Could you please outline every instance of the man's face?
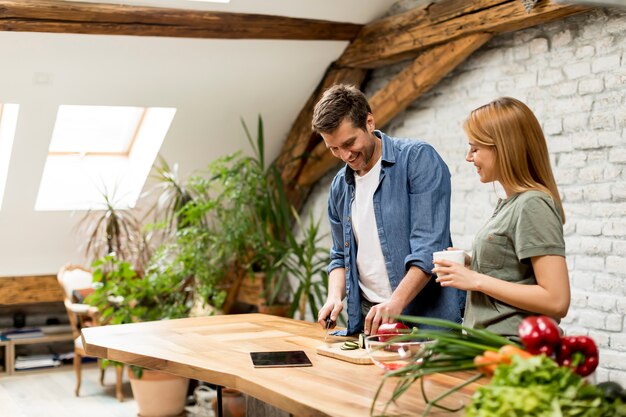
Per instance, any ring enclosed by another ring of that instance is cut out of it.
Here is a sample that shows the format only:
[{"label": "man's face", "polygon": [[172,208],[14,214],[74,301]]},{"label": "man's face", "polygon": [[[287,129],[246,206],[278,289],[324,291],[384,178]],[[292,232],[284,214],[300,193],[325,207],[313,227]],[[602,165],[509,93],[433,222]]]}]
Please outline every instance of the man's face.
[{"label": "man's face", "polygon": [[359,175],[363,175],[369,171],[377,161],[373,156],[378,156],[376,150],[376,145],[379,140],[374,134],[374,121],[373,116],[369,113],[366,124],[366,131],[355,127],[349,119],[344,119],[337,129],[330,133],[322,133],[321,135],[327,147],[333,155],[346,163]]}]

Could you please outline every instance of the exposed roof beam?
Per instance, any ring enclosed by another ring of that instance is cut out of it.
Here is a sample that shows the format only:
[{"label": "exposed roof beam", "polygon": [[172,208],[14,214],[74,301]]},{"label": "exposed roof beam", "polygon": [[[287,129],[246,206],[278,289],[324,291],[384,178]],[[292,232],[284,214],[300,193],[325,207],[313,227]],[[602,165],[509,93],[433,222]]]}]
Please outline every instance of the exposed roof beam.
[{"label": "exposed roof beam", "polygon": [[[344,83],[360,87],[366,75],[366,70],[354,68],[338,68],[331,65],[324,77],[301,110],[292,127],[276,161],[277,166],[282,172],[281,176],[286,187],[288,198],[295,207],[300,208],[311,187],[300,187],[296,181],[304,164],[316,159],[317,155],[311,155],[310,151],[321,142],[321,137],[312,131],[311,124],[314,106],[327,88],[335,84]],[[324,172],[328,172],[329,166]]]},{"label": "exposed roof beam", "polygon": [[432,48],[422,53],[406,68],[392,79],[382,88],[373,95],[369,101],[375,117],[376,126],[383,127],[402,111],[406,109],[412,102],[428,91],[463,62],[474,52],[492,38],[492,34],[484,33],[477,33]]},{"label": "exposed roof beam", "polygon": [[233,13],[131,6],[123,5],[44,0],[14,1],[0,0],[0,31],[13,31],[67,33],[112,35],[154,36],[229,39],[271,39],[294,40],[353,40],[363,25],[327,21],[255,14]]},{"label": "exposed roof beam", "polygon": [[584,7],[559,5],[547,0],[542,0],[527,14],[519,0],[479,0],[472,2],[457,0],[445,0],[427,7],[410,11],[374,22],[365,26],[359,35],[348,47],[338,61],[339,65],[352,67],[375,68],[415,56],[423,49],[476,33],[499,33],[515,31],[590,10]]},{"label": "exposed roof beam", "polygon": [[[376,125],[379,129],[385,125],[415,100],[434,86],[484,44],[491,39],[492,34],[474,34],[427,50],[418,57],[405,69],[393,78],[382,88],[375,93],[369,100],[375,119]],[[323,140],[313,150],[298,179],[298,186],[303,187],[310,187],[331,169],[340,162],[327,150]]]}]

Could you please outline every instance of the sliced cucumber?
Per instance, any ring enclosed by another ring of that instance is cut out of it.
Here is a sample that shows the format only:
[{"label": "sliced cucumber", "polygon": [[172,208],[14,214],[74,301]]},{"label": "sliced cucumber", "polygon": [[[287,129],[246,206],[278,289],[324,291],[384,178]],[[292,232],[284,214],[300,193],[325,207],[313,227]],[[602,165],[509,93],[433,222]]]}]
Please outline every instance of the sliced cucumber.
[{"label": "sliced cucumber", "polygon": [[353,341],[347,341],[339,348],[342,350],[355,350],[359,348],[359,346],[357,342]]}]

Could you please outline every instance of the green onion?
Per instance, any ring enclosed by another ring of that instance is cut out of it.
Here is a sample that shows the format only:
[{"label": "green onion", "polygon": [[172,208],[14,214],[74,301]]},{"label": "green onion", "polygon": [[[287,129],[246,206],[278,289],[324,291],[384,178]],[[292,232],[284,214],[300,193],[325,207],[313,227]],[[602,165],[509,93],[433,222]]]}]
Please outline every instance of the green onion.
[{"label": "green onion", "polygon": [[[394,317],[403,322],[436,327],[436,329],[415,329],[411,333],[397,336],[387,342],[391,343],[404,340],[413,340],[417,338],[435,341],[430,347],[426,354],[417,361],[399,369],[386,373],[374,397],[370,410],[370,415],[374,416],[376,402],[385,383],[391,378],[397,378],[397,382],[393,390],[391,397],[384,405],[381,416],[385,415],[390,404],[396,401],[418,380],[422,382],[424,376],[436,373],[456,372],[460,371],[475,370],[474,358],[488,350],[497,351],[504,345],[508,344],[520,346],[506,338],[483,329],[472,329],[450,321],[432,318],[407,316],[398,316]],[[423,416],[427,415],[433,406],[448,411],[459,411],[437,404],[444,398],[483,376],[478,374],[468,380],[444,392],[430,401],[422,392],[426,405]]]}]

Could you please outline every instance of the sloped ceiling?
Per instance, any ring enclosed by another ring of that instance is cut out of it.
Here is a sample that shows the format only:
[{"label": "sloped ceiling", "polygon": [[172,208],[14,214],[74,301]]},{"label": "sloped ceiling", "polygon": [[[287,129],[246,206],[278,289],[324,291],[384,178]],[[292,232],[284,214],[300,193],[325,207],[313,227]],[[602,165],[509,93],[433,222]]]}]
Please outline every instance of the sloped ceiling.
[{"label": "sloped ceiling", "polygon": [[[0,32],[2,63],[0,70],[0,102],[20,104],[20,110],[3,205],[0,212],[0,276],[55,273],[65,262],[84,262],[78,249],[84,237],[77,235],[75,225],[84,212],[37,212],[33,210],[57,109],[60,104],[126,105],[177,107],[177,113],[161,150],[162,155],[171,163],[178,163],[183,176],[202,168],[216,157],[248,147],[239,120],[242,116],[253,126],[259,113],[264,117],[268,157],[275,157],[297,114],[322,77],[328,65],[340,56],[348,43],[337,41],[296,41],[230,40]],[[255,13],[359,23],[366,23],[381,17],[394,1],[330,0],[317,1],[299,0],[233,0],[227,5],[178,0],[148,1],[109,1],[109,3],[149,6],[163,6],[232,12]]]}]

